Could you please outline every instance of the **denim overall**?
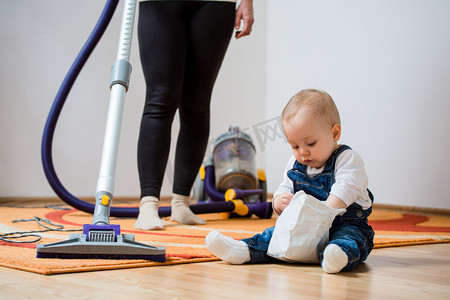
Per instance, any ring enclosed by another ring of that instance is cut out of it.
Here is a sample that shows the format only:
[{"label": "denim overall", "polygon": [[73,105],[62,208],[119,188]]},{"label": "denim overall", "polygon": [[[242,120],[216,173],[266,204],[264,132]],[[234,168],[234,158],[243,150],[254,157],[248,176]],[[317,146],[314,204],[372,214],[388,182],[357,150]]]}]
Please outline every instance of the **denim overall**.
[{"label": "denim overall", "polygon": [[[367,219],[373,208],[363,210],[359,204],[353,203],[342,216],[337,216],[334,221],[329,231],[329,244],[336,244],[347,254],[349,261],[347,265],[342,271],[348,271],[365,260],[373,248],[373,244],[374,232]],[[306,172],[308,166],[300,164],[296,161],[292,169],[288,171],[287,175],[293,182],[295,192],[302,190],[322,201],[327,200],[332,186],[334,184],[335,164],[338,155],[350,147],[346,145],[342,145],[331,156],[326,163],[324,169],[321,173],[311,177]],[[273,233],[274,227],[270,227],[261,233],[247,239],[242,239],[249,247],[251,260],[247,263],[265,263],[279,261],[267,255],[268,246]],[[373,194],[368,190],[370,197],[373,203]],[[319,253],[320,262],[323,258],[323,253]]]}]

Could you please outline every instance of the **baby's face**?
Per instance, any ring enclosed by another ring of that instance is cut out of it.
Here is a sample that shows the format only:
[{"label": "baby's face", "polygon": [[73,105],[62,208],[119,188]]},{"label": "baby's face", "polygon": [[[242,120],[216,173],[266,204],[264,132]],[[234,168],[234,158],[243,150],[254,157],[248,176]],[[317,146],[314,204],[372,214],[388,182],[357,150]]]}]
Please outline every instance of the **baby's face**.
[{"label": "baby's face", "polygon": [[288,142],[291,146],[296,160],[302,164],[317,168],[321,168],[332,154],[338,147],[337,141],[339,140],[341,127],[337,124],[331,126],[323,120],[312,117],[310,113],[306,110],[300,110],[291,121],[283,123],[284,132]]}]

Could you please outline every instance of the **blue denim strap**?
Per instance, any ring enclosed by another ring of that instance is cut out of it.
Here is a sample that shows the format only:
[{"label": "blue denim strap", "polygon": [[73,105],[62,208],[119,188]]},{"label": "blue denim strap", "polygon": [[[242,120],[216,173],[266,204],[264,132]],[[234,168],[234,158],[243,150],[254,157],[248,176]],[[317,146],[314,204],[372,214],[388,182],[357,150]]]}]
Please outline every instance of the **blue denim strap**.
[{"label": "blue denim strap", "polygon": [[346,145],[341,145],[330,157],[325,165],[324,169],[321,173],[314,176],[309,176],[306,171],[307,171],[307,166],[295,161],[292,169],[288,171],[288,177],[292,180],[293,184],[293,188],[294,192],[299,192],[297,191],[302,190],[306,193],[315,197],[320,200],[324,201],[328,198],[331,188],[335,181],[334,173],[336,160],[340,153],[348,149],[352,149]]}]

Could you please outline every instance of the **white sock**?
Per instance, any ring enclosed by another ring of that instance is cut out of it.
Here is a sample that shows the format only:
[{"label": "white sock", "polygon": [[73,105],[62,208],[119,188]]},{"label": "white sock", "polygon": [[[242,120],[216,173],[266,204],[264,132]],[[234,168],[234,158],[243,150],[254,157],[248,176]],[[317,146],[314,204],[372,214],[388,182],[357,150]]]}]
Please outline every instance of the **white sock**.
[{"label": "white sock", "polygon": [[146,196],[141,199],[140,203],[139,214],[137,219],[134,225],[135,228],[143,230],[160,230],[164,228],[158,213],[159,201],[157,197],[151,196]]},{"label": "white sock", "polygon": [[245,242],[235,240],[229,237],[223,235],[217,231],[212,231],[206,236],[205,240],[207,248],[210,252],[224,261],[233,264],[243,264],[250,261],[250,252],[248,246]]},{"label": "white sock", "polygon": [[347,255],[338,245],[334,244],[329,244],[325,249],[323,256],[324,256],[322,263],[322,269],[327,273],[338,273],[347,265],[348,261],[348,257]]},{"label": "white sock", "polygon": [[189,207],[190,197],[176,194],[173,194],[171,205],[171,221],[177,222],[181,224],[192,225],[199,225],[206,224],[206,220],[198,217],[191,211]]}]

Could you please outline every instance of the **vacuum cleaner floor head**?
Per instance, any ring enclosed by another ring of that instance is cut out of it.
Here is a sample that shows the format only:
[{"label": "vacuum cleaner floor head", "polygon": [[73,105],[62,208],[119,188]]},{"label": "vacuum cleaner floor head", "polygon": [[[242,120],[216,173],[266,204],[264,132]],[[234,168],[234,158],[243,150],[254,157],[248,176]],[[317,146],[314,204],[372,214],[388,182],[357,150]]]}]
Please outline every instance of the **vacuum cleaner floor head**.
[{"label": "vacuum cleaner floor head", "polygon": [[[89,240],[89,235],[83,234],[70,234],[68,240],[49,244],[37,244],[37,258],[58,258],[81,259],[143,259],[158,262],[165,262],[165,247],[156,247],[134,241],[134,234],[128,234],[115,235],[113,240],[101,238],[102,230],[97,230],[93,236],[97,236],[98,240]],[[105,235],[111,236],[110,232],[103,230]],[[93,225],[84,225],[84,227],[93,227]]]}]

